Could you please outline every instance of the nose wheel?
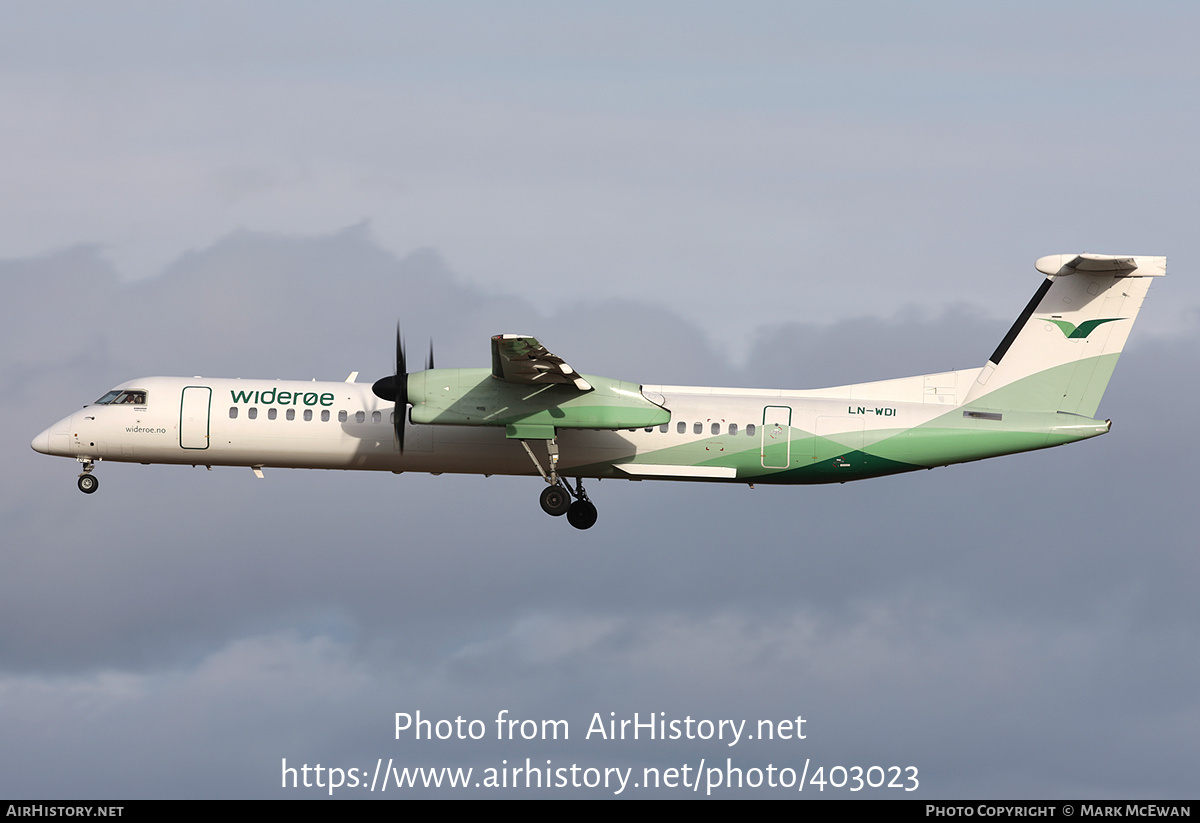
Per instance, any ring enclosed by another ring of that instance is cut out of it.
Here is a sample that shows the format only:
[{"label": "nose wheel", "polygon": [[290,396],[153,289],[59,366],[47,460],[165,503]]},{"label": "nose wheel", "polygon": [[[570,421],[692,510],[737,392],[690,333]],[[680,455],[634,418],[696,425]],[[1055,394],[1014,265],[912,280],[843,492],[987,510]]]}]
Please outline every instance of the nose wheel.
[{"label": "nose wheel", "polygon": [[83,461],[83,472],[78,476],[77,485],[80,491],[86,494],[91,494],[97,492],[99,484],[97,478],[91,474],[94,467],[94,462],[90,460]]}]

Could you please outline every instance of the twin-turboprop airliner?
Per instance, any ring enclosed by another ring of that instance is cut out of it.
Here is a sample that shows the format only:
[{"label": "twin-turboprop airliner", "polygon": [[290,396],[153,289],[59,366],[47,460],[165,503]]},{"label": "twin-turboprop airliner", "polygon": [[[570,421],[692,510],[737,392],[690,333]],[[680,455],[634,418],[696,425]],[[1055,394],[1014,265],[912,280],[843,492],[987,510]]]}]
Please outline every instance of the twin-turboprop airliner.
[{"label": "twin-turboprop airliner", "polygon": [[583,486],[583,479],[617,478],[779,484],[846,482],[1061,445],[1109,432],[1111,421],[1093,418],[1153,277],[1165,275],[1165,257],[1064,254],[1040,258],[1035,267],[1047,277],[985,364],[979,368],[813,390],[768,390],[652,385],[581,374],[530,336],[503,334],[492,337],[492,368],[434,369],[431,353],[425,370],[409,374],[398,334],[395,372],[368,386],[352,375],[344,382],[151,377],[120,384],[96,401],[46,429],[31,442],[35,451],[73,458],[82,464],[77,486],[89,495],[99,488],[94,468],[102,461],[250,467],[261,479],[264,468],[312,468],[542,476],[546,485],[539,498],[543,510],[583,530],[595,524],[598,513]]}]

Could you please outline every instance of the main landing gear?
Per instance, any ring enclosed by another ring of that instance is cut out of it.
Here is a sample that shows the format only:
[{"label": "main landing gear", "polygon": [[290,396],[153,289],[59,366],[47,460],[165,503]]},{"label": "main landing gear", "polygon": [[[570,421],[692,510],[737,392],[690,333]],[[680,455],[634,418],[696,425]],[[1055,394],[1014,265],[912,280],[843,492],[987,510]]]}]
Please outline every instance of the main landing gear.
[{"label": "main landing gear", "polygon": [[97,478],[91,474],[94,468],[94,462],[90,459],[81,459],[80,461],[83,465],[83,470],[78,477],[77,484],[80,491],[86,494],[91,494],[97,491],[99,484]]},{"label": "main landing gear", "polygon": [[596,507],[589,499],[580,479],[576,478],[576,489],[571,489],[569,484],[560,479],[558,483],[543,490],[540,496],[540,504],[544,511],[551,516],[559,516],[566,514],[568,522],[576,529],[584,530],[592,527],[598,519],[598,512]]},{"label": "main landing gear", "polygon": [[551,516],[560,516],[567,513],[572,503],[571,497],[568,489],[561,482],[544,489],[540,495],[539,502],[544,511]]},{"label": "main landing gear", "polygon": [[591,528],[596,522],[598,518],[598,512],[596,506],[589,500],[580,478],[576,478],[576,488],[573,493],[576,498],[569,506],[566,513],[568,522],[576,529],[585,530]]},{"label": "main landing gear", "polygon": [[599,518],[597,508],[590,500],[582,484],[581,478],[576,478],[574,490],[557,472],[558,452],[556,439],[546,440],[550,466],[550,470],[548,474],[534,455],[527,441],[522,438],[521,442],[533,462],[548,485],[540,494],[539,501],[542,508],[549,515],[557,517],[565,514],[570,525],[577,529],[583,530],[591,528]]}]

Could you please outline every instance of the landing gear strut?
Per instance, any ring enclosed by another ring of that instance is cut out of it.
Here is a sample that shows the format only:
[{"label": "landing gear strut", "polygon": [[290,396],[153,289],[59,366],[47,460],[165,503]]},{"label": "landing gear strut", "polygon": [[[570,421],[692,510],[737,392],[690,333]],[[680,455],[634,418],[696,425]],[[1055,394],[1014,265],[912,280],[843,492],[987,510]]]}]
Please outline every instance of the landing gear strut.
[{"label": "landing gear strut", "polygon": [[80,491],[86,494],[91,494],[97,491],[99,484],[97,478],[91,474],[94,468],[94,461],[88,459],[79,461],[83,464],[83,470],[78,477],[77,484]]},{"label": "landing gear strut", "polygon": [[557,465],[559,456],[556,438],[546,441],[550,468],[548,473],[543,467],[524,438],[520,441],[539,472],[548,485],[540,494],[539,501],[542,508],[549,515],[557,517],[566,514],[568,522],[575,528],[583,530],[592,527],[597,521],[598,513],[583,487],[581,478],[576,478],[574,489],[557,474]]}]

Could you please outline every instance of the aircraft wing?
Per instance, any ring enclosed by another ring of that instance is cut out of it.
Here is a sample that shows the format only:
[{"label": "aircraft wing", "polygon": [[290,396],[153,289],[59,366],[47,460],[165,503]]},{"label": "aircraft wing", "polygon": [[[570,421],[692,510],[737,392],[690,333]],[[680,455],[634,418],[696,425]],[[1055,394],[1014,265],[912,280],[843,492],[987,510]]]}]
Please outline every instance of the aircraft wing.
[{"label": "aircraft wing", "polygon": [[533,337],[521,335],[504,334],[492,336],[492,377],[510,383],[534,385],[553,384],[572,384],[581,392],[592,391],[592,385],[562,359],[550,352]]}]

